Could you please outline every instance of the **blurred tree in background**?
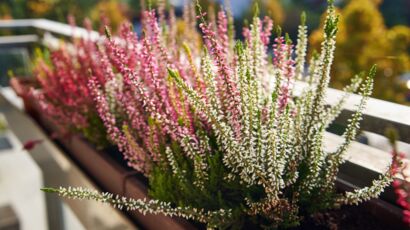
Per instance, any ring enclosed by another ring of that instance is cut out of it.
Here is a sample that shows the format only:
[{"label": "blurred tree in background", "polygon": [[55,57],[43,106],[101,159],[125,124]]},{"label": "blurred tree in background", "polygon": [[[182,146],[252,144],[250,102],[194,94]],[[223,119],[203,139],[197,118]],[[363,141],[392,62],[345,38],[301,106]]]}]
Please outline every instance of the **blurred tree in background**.
[{"label": "blurred tree in background", "polygon": [[104,0],[99,2],[90,10],[89,17],[94,24],[95,27],[100,27],[101,24],[110,26],[114,31],[118,28],[121,23],[127,19],[126,14],[128,6],[124,3],[116,0]]},{"label": "blurred tree in background", "polygon": [[123,1],[113,0],[37,0],[2,0],[0,4],[0,18],[13,18],[17,19],[34,18],[45,18],[62,22],[67,22],[67,15],[73,15],[77,21],[77,24],[82,25],[82,21],[87,17],[91,19],[95,25],[98,25],[103,17],[107,18],[111,22],[110,24],[115,28],[119,23],[125,19],[125,9],[129,7],[125,6],[124,5]]},{"label": "blurred tree in background", "polygon": [[[410,29],[406,26],[395,26],[391,28],[386,27],[381,13],[378,9],[378,5],[381,4],[381,0],[352,0],[340,11],[340,16],[339,29],[337,41],[337,51],[335,54],[335,62],[332,72],[333,80],[331,85],[336,88],[342,88],[343,84],[348,83],[351,77],[363,70],[369,69],[375,62],[378,66],[378,70],[375,81],[374,97],[401,103],[406,103],[406,92],[405,83],[399,80],[400,75],[410,70],[410,57],[409,53],[410,45]],[[319,51],[323,36],[320,30],[315,30],[310,36],[310,44]]]},{"label": "blurred tree in background", "polygon": [[88,0],[84,1],[78,0],[2,0],[0,8],[5,7],[9,9],[9,15],[13,18],[19,19],[30,18],[46,18],[59,21],[66,22],[67,15],[71,14],[82,20],[88,15],[90,10],[99,0]]},{"label": "blurred tree in background", "polygon": [[12,18],[10,6],[3,2],[1,3],[0,4],[0,20],[9,19],[11,19]]},{"label": "blurred tree in background", "polygon": [[[277,25],[282,25],[285,20],[285,13],[281,3],[279,0],[252,0],[252,6],[256,4],[258,4],[261,17],[262,16],[268,16],[273,19],[274,23]],[[253,8],[255,7],[248,7],[248,9],[245,13],[244,17],[248,20],[249,20],[250,22],[254,15]]]}]

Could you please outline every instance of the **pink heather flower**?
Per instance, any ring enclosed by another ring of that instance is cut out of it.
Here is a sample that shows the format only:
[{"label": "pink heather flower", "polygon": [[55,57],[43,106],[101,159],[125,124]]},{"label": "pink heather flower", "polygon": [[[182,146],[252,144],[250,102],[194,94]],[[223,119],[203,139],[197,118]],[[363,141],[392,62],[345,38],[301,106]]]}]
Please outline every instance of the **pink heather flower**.
[{"label": "pink heather flower", "polygon": [[161,39],[161,31],[157,21],[157,18],[154,10],[150,11],[147,11],[143,14],[147,23],[145,27],[145,29],[148,34],[148,38],[150,39],[150,43],[158,54],[161,61],[161,66],[162,64],[164,68],[164,72],[166,72],[166,68],[166,67],[169,62],[169,59],[168,54],[163,45]]},{"label": "pink heather flower", "polygon": [[232,71],[227,64],[228,63],[223,52],[223,48],[218,42],[214,31],[212,31],[210,24],[206,25],[204,22],[199,25],[203,33],[204,40],[218,70],[218,74],[216,79],[217,83],[218,92],[222,102],[223,106],[225,106],[230,117],[229,121],[238,139],[240,136],[241,131],[240,118],[242,113],[239,104],[240,99],[239,96],[239,92],[233,80],[233,76]]},{"label": "pink heather flower", "polygon": [[410,184],[408,181],[408,177],[404,171],[408,166],[405,164],[401,164],[402,160],[405,156],[404,153],[397,152],[394,148],[392,152],[393,158],[393,162],[391,167],[390,172],[393,176],[400,175],[402,178],[402,180],[398,179],[394,179],[393,184],[394,191],[397,197],[397,204],[401,206],[404,210],[403,211],[403,221],[408,224],[410,224]]},{"label": "pink heather flower", "polygon": [[406,197],[402,197],[398,199],[397,198],[397,203],[401,206],[403,207],[401,208],[408,209],[410,207],[409,202]]},{"label": "pink heather flower", "polygon": [[275,67],[281,70],[284,69],[284,66],[286,58],[286,45],[283,37],[282,36],[280,37],[275,38],[275,44],[273,44],[273,63]]},{"label": "pink heather flower", "polygon": [[38,144],[42,143],[44,141],[41,139],[37,140],[30,140],[26,141],[23,145],[23,149],[29,151],[30,151],[35,148]]},{"label": "pink heather flower", "polygon": [[[144,34],[139,38],[128,23],[120,25],[118,35],[96,43],[87,38],[81,39],[73,39],[74,50],[70,52],[64,47],[51,54],[52,67],[41,62],[38,66],[38,78],[42,89],[35,92],[40,104],[48,114],[60,122],[76,128],[81,129],[88,126],[90,114],[100,119],[104,126],[109,140],[118,146],[130,166],[136,170],[145,174],[149,173],[151,163],[159,160],[159,146],[169,144],[169,141],[175,141],[185,148],[205,154],[205,150],[200,148],[200,143],[195,130],[197,125],[207,125],[194,123],[199,119],[193,116],[193,110],[183,94],[169,81],[167,67],[177,68],[185,80],[195,87],[204,87],[190,69],[195,69],[195,62],[190,63],[184,56],[169,47],[174,48],[177,40],[171,37],[176,34],[176,30],[171,31],[168,38],[163,34],[154,11],[146,11],[143,15],[143,22]],[[218,68],[219,91],[227,95],[225,103],[230,112],[232,121],[239,120],[239,113],[235,105],[238,92],[234,83],[231,78],[231,70],[223,56],[227,41],[221,47],[213,31],[208,40]],[[226,24],[226,15],[220,13],[219,19],[220,23],[219,27],[220,31],[227,31]],[[91,25],[88,21],[84,21],[86,28],[91,32]],[[227,40],[222,34],[218,39]],[[194,154],[188,150],[186,154]],[[167,22],[160,19],[161,23]],[[193,51],[199,53],[198,49]]]},{"label": "pink heather flower", "polygon": [[[270,18],[266,16],[265,15],[263,22],[264,25],[260,24],[261,28],[259,28],[261,32],[260,34],[262,43],[264,44],[266,50],[264,51],[266,52],[268,46],[270,42],[270,38],[272,34],[273,24],[273,20]],[[263,26],[263,30],[262,28]]]},{"label": "pink heather flower", "polygon": [[[185,73],[189,66],[187,59],[180,58],[178,53],[166,50],[162,43],[166,41],[159,28],[155,11],[144,12],[143,26],[146,33],[139,39],[128,27],[120,27],[120,39],[112,38],[105,41],[99,51],[104,72],[110,80],[104,85],[98,83],[95,76],[89,81],[89,87],[93,93],[99,114],[105,125],[110,138],[119,148],[123,152],[131,167],[143,173],[149,173],[149,166],[150,162],[159,160],[159,148],[161,142],[176,141],[183,146],[189,144],[190,148],[200,151],[199,142],[194,130],[194,119],[191,114],[192,110],[186,99],[180,100],[184,97],[168,79],[167,65],[180,69],[181,75],[185,76],[186,80],[193,77]],[[117,81],[121,81],[121,86],[110,88],[110,90],[102,88],[107,84],[115,86]],[[121,76],[120,80],[113,72],[113,67]],[[107,98],[115,104],[113,109]],[[184,118],[184,124],[180,124],[180,118]],[[123,126],[128,127],[128,131],[123,130]],[[168,63],[172,59],[172,65]]]},{"label": "pink heather flower", "polygon": [[247,40],[248,44],[251,44],[251,33],[249,28],[247,27],[243,27],[242,30],[242,34],[246,42]]},{"label": "pink heather flower", "polygon": [[410,211],[408,210],[404,210],[403,213],[403,221],[408,224],[410,224]]},{"label": "pink heather flower", "polygon": [[[260,36],[259,38],[262,43],[264,47],[264,52],[261,54],[265,56],[268,50],[268,47],[271,41],[270,39],[272,35],[273,24],[273,20],[269,17],[265,16],[262,22],[258,23],[258,29],[257,27]],[[244,35],[245,40],[250,47],[252,47],[253,43],[250,29],[247,27],[243,27],[242,32],[243,37]]]},{"label": "pink heather flower", "polygon": [[138,53],[140,47],[138,45],[138,38],[137,34],[132,31],[132,24],[128,22],[121,24],[119,29],[120,31],[120,37],[125,43],[125,50],[126,58],[127,59],[123,60],[129,68],[133,69],[137,66],[138,62],[137,64],[138,59],[136,58],[135,53]]},{"label": "pink heather flower", "polygon": [[99,85],[96,78],[92,77],[89,81],[89,87],[92,91],[93,97],[96,103],[98,112],[100,116],[103,121],[111,140],[117,145],[120,151],[124,153],[124,158],[128,161],[128,165],[136,170],[144,173],[147,169],[147,165],[144,163],[146,162],[141,159],[145,159],[145,153],[141,151],[138,152],[136,148],[134,148],[127,138],[117,126],[116,119],[111,113],[109,107],[108,103],[105,97],[102,93]]},{"label": "pink heather flower", "polygon": [[107,39],[104,45],[105,45],[106,50],[108,57],[109,57],[112,64],[120,73],[124,75],[126,67],[126,66],[123,62],[123,60],[126,60],[126,52],[124,48],[119,45],[117,41],[109,39]]},{"label": "pink heather flower", "polygon": [[281,76],[285,76],[285,79],[282,79],[280,90],[279,101],[279,110],[282,111],[287,105],[290,99],[290,95],[293,79],[294,81],[295,67],[294,68],[295,61],[291,57],[293,50],[293,46],[285,43],[284,37],[275,38],[275,43],[273,46],[273,52],[274,56],[273,61],[274,66],[278,71],[282,72]]},{"label": "pink heather flower", "polygon": [[218,14],[218,22],[217,31],[218,39],[224,50],[224,55],[227,56],[229,51],[229,47],[228,28],[228,22],[226,14],[224,11],[219,11]]},{"label": "pink heather flower", "polygon": [[399,180],[395,179],[392,183],[393,187],[396,188],[400,187],[402,184],[403,183]]},{"label": "pink heather flower", "polygon": [[[37,91],[36,95],[39,103],[47,114],[61,124],[68,130],[75,128],[81,129],[88,127],[88,115],[94,112],[89,110],[94,106],[87,87],[88,72],[83,69],[93,65],[93,60],[90,58],[83,60],[82,54],[87,52],[84,50],[87,49],[86,44],[82,43],[78,43],[76,49],[76,53],[70,55],[64,47],[58,50],[51,52],[51,62],[53,67],[47,65],[43,62],[39,62],[34,71],[41,86],[41,91]],[[77,64],[77,61],[82,63],[79,68]]]}]

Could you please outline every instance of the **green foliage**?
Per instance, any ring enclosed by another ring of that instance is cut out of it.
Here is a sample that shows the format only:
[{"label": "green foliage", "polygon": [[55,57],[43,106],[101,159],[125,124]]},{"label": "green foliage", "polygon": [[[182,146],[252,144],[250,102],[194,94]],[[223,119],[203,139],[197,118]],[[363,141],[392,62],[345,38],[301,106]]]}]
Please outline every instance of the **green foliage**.
[{"label": "green foliage", "polygon": [[[267,16],[273,19],[276,25],[282,25],[284,22],[285,16],[284,9],[282,5],[282,1],[276,0],[252,0],[251,5],[255,7],[249,7],[249,11],[248,9],[244,14],[244,19],[250,20],[252,19],[254,15],[261,16]],[[234,1],[231,2],[234,3]]]},{"label": "green foliage", "polygon": [[304,26],[306,25],[306,12],[303,11],[301,15],[301,25]]},{"label": "green foliage", "polygon": [[[141,212],[184,217],[206,224],[208,228],[231,229],[281,229],[297,226],[304,217],[343,205],[356,204],[378,196],[391,181],[392,176],[389,170],[370,186],[343,193],[337,192],[335,183],[339,168],[345,161],[344,155],[358,132],[363,111],[373,88],[373,81],[376,74],[374,65],[367,74],[358,74],[345,89],[346,94],[336,104],[328,106],[325,100],[326,92],[329,85],[336,44],[339,19],[330,0],[324,25],[320,52],[309,61],[308,77],[303,72],[307,47],[307,28],[303,24],[305,17],[302,13],[297,44],[295,48],[296,58],[293,57],[293,45],[288,35],[281,37],[281,30],[275,41],[273,62],[268,62],[267,48],[272,27],[268,22],[266,26],[256,16],[249,27],[247,41],[229,45],[226,20],[220,20],[215,29],[202,14],[202,8],[198,6],[205,47],[204,52],[191,52],[189,44],[184,44],[186,65],[171,62],[161,68],[169,73],[166,78],[170,90],[179,93],[178,97],[172,95],[170,104],[176,102],[184,106],[171,122],[160,112],[171,108],[164,106],[157,110],[153,101],[144,112],[149,113],[148,126],[152,129],[173,123],[153,148],[159,160],[148,159],[150,169],[148,173],[150,201],[128,199],[82,189],[64,188],[49,191],[71,198],[92,199]],[[343,135],[344,141],[334,152],[327,152],[324,147],[325,130],[339,114],[349,93],[358,93],[362,98],[348,121]],[[309,80],[307,84],[298,97],[294,96],[293,87],[296,78]],[[137,150],[132,134],[132,130],[126,125],[123,129],[129,148]],[[135,83],[136,90],[143,95],[144,89]],[[268,81],[273,83],[273,87],[264,87]],[[199,67],[192,60],[201,60]],[[149,102],[142,99],[143,104]]]},{"label": "green foliage", "polygon": [[[324,96],[329,83],[338,19],[332,6],[330,6],[324,28],[325,37],[320,56],[315,58],[321,63],[312,73],[318,85],[312,84],[293,105],[289,104],[281,114],[277,114],[275,105],[279,102],[278,98],[282,93],[280,88],[275,88],[270,97],[257,99],[249,98],[242,102],[244,116],[242,125],[246,127],[246,115],[250,120],[251,148],[247,147],[246,137],[241,144],[233,138],[230,130],[225,125],[225,120],[217,116],[211,105],[204,103],[197,91],[186,84],[176,71],[169,69],[169,74],[179,88],[183,91],[195,110],[203,112],[214,126],[211,147],[213,152],[207,153],[207,173],[209,177],[202,187],[195,186],[195,169],[194,162],[189,160],[180,149],[172,149],[176,162],[171,168],[164,164],[157,165],[150,177],[150,195],[156,199],[168,201],[180,206],[191,206],[208,210],[225,209],[233,213],[231,220],[224,219],[228,224],[216,225],[221,228],[232,227],[256,226],[274,228],[281,227],[285,228],[298,225],[301,216],[306,216],[345,204],[356,204],[371,197],[377,196],[390,181],[391,177],[388,172],[371,186],[344,194],[338,194],[335,185],[336,176],[340,165],[344,162],[343,155],[356,135],[363,110],[371,91],[376,70],[374,65],[366,76],[360,75],[352,79],[352,83],[345,88],[346,94],[337,104],[326,110],[324,104]],[[325,129],[339,113],[348,94],[357,91],[363,96],[344,133],[345,141],[334,153],[326,153],[322,148]],[[253,69],[243,62],[252,48],[242,45],[239,41],[235,48],[240,69]],[[240,84],[241,95],[260,91],[252,86],[256,80],[250,71],[244,71],[244,79],[251,88],[247,88]],[[266,104],[271,111],[274,127],[270,122],[264,123],[261,118],[262,110]],[[266,131],[268,140],[273,137],[271,145],[263,140]],[[303,55],[306,48],[302,46],[296,53]],[[291,109],[297,109],[297,114],[292,118],[290,114]],[[307,42],[302,33],[299,42]],[[285,44],[290,45],[290,39],[286,35]],[[263,159],[259,154],[266,154],[270,157]],[[175,168],[184,174],[175,173]],[[239,72],[239,82],[241,82],[241,72]],[[249,106],[249,114],[244,113]],[[301,33],[307,32],[302,29]],[[273,168],[269,168],[270,163]]]},{"label": "green foliage", "polygon": [[[407,26],[395,26],[391,28],[386,27],[381,13],[378,8],[378,1],[364,0],[352,0],[342,9],[340,9],[340,16],[339,31],[337,39],[337,48],[338,52],[335,53],[335,60],[334,67],[331,72],[333,77],[330,86],[341,89],[348,83],[350,78],[364,69],[368,69],[374,64],[378,65],[379,70],[375,77],[374,93],[374,97],[399,103],[407,104],[406,95],[408,91],[405,87],[404,82],[400,81],[399,77],[410,69],[410,57],[409,53],[410,41],[410,28]],[[310,44],[318,50],[323,39],[321,29],[314,30],[310,37]],[[324,25],[327,27],[334,27],[331,25]]]},{"label": "green foliage", "polygon": [[88,113],[88,118],[87,123],[90,124],[86,127],[80,129],[74,128],[73,133],[80,133],[89,141],[93,144],[99,149],[101,149],[109,146],[110,144],[109,140],[107,138],[107,134],[106,129],[103,123],[99,117],[97,113],[90,113],[89,115]]},{"label": "green foliage", "polygon": [[[172,169],[165,163],[155,167],[149,178],[149,196],[162,201],[170,202],[180,207],[184,207],[188,206],[196,208],[203,208],[206,210],[219,210],[217,209],[231,210],[232,217],[224,220],[226,227],[231,226],[233,222],[239,224],[235,227],[239,228],[245,224],[258,224],[255,219],[249,218],[243,213],[246,205],[244,201],[245,198],[253,200],[258,199],[263,196],[263,189],[258,186],[244,187],[239,180],[228,181],[222,180],[229,171],[222,163],[222,153],[218,151],[212,153],[208,153],[206,161],[208,166],[208,179],[204,184],[203,188],[199,188],[194,183],[196,179],[194,175],[194,161],[184,157],[177,142],[171,145],[179,169],[183,174],[183,179],[174,175]],[[217,149],[217,145],[215,137],[210,137],[210,144],[213,149]]]}]

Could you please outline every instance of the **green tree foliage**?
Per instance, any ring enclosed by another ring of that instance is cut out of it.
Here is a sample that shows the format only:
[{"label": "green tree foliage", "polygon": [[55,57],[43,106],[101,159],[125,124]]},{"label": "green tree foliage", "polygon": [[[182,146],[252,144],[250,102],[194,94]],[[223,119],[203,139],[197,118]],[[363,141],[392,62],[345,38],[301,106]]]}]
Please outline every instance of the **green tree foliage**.
[{"label": "green tree foliage", "polygon": [[46,18],[51,20],[55,20],[63,22],[67,22],[67,15],[73,15],[78,20],[77,23],[81,24],[85,17],[91,17],[96,25],[100,20],[100,16],[106,16],[112,23],[113,27],[119,24],[124,18],[124,14],[121,7],[124,1],[108,0],[104,0],[100,1],[96,0],[88,0],[84,1],[80,0],[6,0],[0,4],[0,18],[6,17],[7,18],[23,19],[28,18]]},{"label": "green tree foliage", "polygon": [[[370,0],[351,0],[340,12],[339,35],[337,39],[337,46],[338,52],[335,53],[335,63],[332,72],[332,79],[331,86],[339,89],[349,82],[350,78],[362,70],[368,68],[375,63],[378,65],[379,70],[376,75],[375,82],[374,97],[400,103],[406,103],[405,96],[406,89],[404,83],[398,80],[400,75],[410,70],[410,57],[409,53],[410,43],[410,28],[405,26],[396,26],[389,29],[385,25],[383,17],[378,9],[380,1]],[[322,35],[319,29],[310,34],[310,44],[317,49],[322,41]]]},{"label": "green tree foliage", "polygon": [[[104,1],[99,1],[92,9],[89,14],[90,19],[95,23],[97,27],[100,27],[106,24],[108,24],[112,29],[116,30],[122,22],[126,20],[126,11],[127,5],[116,0],[102,0]],[[105,19],[107,20],[100,20],[101,18]]]},{"label": "green tree foliage", "polygon": [[[281,25],[284,23],[285,17],[285,13],[280,0],[252,0],[252,5],[258,4],[260,13],[263,16],[268,16],[273,19],[274,23],[277,25]],[[252,18],[254,13],[253,11],[253,7],[249,7],[248,11],[246,12],[244,17],[250,21],[251,21]]]}]

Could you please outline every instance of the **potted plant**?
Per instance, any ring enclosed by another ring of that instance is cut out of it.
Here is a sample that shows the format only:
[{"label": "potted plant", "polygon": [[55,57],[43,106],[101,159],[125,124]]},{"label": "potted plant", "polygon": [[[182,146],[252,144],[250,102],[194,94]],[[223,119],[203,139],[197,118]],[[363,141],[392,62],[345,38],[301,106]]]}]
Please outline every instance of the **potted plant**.
[{"label": "potted plant", "polygon": [[[115,37],[111,40],[101,40],[93,41],[91,37],[73,38],[71,43],[61,43],[60,48],[38,53],[35,63],[35,72],[36,80],[23,81],[13,77],[11,83],[16,92],[24,99],[26,109],[48,132],[52,133],[54,137],[70,155],[97,183],[104,190],[137,198],[146,197],[147,189],[146,179],[141,175],[141,170],[132,169],[137,166],[131,160],[125,161],[116,146],[112,146],[112,142],[118,141],[115,136],[107,137],[106,129],[98,115],[97,107],[94,106],[93,89],[87,86],[92,72],[93,80],[97,81],[99,85],[103,85],[105,93],[114,95],[121,92],[114,83],[121,82],[122,74],[115,72],[125,63],[128,68],[135,69],[142,63],[139,56],[141,49],[137,36],[133,31],[129,23],[123,23]],[[178,33],[175,22],[169,25],[163,24],[163,28],[167,28],[168,32],[161,35],[155,39],[165,40],[170,45],[183,42],[190,38],[191,44],[196,44],[198,35],[194,28],[184,27],[184,39],[174,35]],[[184,228],[191,225],[185,222],[167,218],[156,218],[151,221],[146,217],[136,213],[131,213],[133,218],[147,228],[156,228],[163,226],[174,229]],[[159,24],[149,20],[150,16],[147,11],[146,16],[147,20],[143,21],[144,28],[149,34],[158,33]],[[112,105],[111,110],[116,113],[116,119],[125,121],[129,119],[127,112],[129,108]],[[192,12],[186,12],[182,25],[188,24],[192,25],[191,21],[195,19]],[[87,29],[91,31],[89,23],[86,19],[85,24]],[[114,50],[112,46],[114,41],[118,42]],[[120,59],[115,55],[121,55]]]},{"label": "potted plant", "polygon": [[[343,155],[357,133],[365,104],[371,92],[376,68],[372,68],[365,77],[356,76],[345,92],[357,92],[363,96],[344,133],[345,142],[334,152],[325,152],[323,148],[323,138],[326,128],[339,113],[345,98],[332,107],[325,107],[324,97],[329,81],[337,31],[337,18],[332,2],[330,2],[324,27],[324,38],[320,54],[311,58],[307,77],[303,74],[306,52],[306,28],[303,15],[297,45],[293,46],[289,38],[278,31],[273,48],[274,57],[271,64],[267,52],[273,23],[268,19],[261,21],[256,15],[250,28],[243,30],[247,41],[235,43],[231,35],[228,17],[224,11],[219,12],[216,26],[207,22],[200,6],[198,7],[204,50],[184,44],[180,52],[164,46],[155,11],[146,11],[144,19],[149,26],[141,38],[133,40],[141,61],[136,68],[131,68],[126,63],[121,42],[114,39],[107,30],[106,51],[112,66],[105,74],[108,82],[112,82],[110,89],[101,84],[93,72],[88,84],[94,98],[97,110],[112,141],[117,144],[131,167],[149,177],[149,199],[135,199],[79,188],[44,188],[45,192],[52,192],[68,198],[92,199],[129,210],[136,210],[142,213],[161,214],[186,218],[202,223],[211,228],[288,228],[298,226],[302,221],[310,216],[346,205],[355,205],[378,196],[392,180],[392,173],[390,169],[370,186],[341,193],[337,191],[335,183],[339,167],[344,162]],[[292,86],[296,78],[307,78],[309,83],[301,97],[292,97]],[[297,58],[292,57],[294,47]],[[274,82],[271,88],[268,82]]]}]

